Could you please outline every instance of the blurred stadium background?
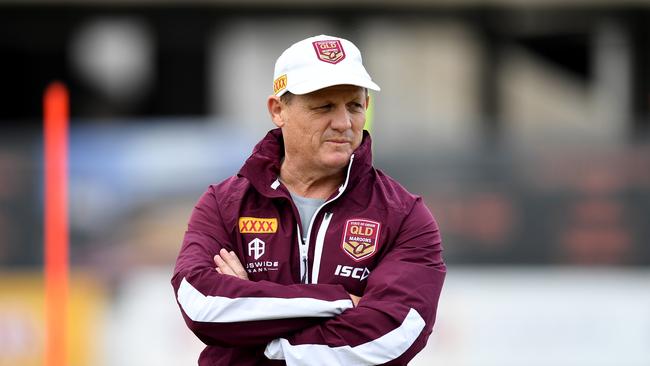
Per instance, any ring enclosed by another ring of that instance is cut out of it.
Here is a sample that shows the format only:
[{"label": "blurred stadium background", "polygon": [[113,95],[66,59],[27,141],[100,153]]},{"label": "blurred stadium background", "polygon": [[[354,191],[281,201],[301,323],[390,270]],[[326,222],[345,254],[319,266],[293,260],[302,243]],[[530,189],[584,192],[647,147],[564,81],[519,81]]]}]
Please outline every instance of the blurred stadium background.
[{"label": "blurred stadium background", "polygon": [[236,172],[256,141],[272,126],[265,110],[265,98],[271,93],[273,62],[286,46],[307,36],[325,33],[349,38],[362,49],[366,66],[383,90],[374,97],[373,133],[376,165],[424,197],[441,225],[449,270],[432,338],[412,365],[483,366],[489,365],[648,366],[650,357],[650,1],[578,0],[331,0],[327,1],[195,0],[0,0],[0,365],[41,365],[43,357],[43,181],[42,92],[53,79],[65,81],[71,92],[70,166],[71,283],[70,306],[70,365],[193,365],[202,346],[183,325],[168,281],[192,206],[207,186]]}]

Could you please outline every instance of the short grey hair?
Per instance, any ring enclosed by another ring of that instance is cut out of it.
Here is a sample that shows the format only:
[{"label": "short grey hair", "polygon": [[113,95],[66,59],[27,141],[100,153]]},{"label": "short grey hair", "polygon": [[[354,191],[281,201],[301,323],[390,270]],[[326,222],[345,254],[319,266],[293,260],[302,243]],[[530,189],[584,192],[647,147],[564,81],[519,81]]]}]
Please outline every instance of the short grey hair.
[{"label": "short grey hair", "polygon": [[[292,93],[288,91],[287,91],[279,97],[281,102],[287,105],[289,105],[295,94]],[[364,87],[363,89],[367,98],[368,95],[368,89]]]}]

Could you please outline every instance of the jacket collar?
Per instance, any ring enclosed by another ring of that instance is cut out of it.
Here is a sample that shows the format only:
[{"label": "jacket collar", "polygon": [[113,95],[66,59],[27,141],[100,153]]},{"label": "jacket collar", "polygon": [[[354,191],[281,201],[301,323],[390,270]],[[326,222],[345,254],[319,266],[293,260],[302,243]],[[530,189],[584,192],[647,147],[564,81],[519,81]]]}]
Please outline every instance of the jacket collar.
[{"label": "jacket collar", "polygon": [[[266,136],[255,146],[251,155],[246,161],[238,173],[239,176],[247,178],[259,193],[272,197],[285,196],[285,194],[277,189],[277,184],[273,184],[279,178],[281,162],[284,155],[284,143],[281,129],[277,128],[268,132]],[[361,144],[354,152],[354,157],[348,179],[347,191],[356,185],[360,178],[369,173],[372,168],[372,159],[371,138],[368,132],[364,130]]]}]

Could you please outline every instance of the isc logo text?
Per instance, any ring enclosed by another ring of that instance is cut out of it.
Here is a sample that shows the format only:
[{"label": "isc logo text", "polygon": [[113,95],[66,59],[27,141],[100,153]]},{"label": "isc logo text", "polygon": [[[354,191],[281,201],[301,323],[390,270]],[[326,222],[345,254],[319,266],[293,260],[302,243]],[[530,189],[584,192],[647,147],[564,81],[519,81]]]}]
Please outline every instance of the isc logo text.
[{"label": "isc logo text", "polygon": [[361,268],[349,266],[337,265],[335,272],[335,275],[343,277],[350,277],[355,279],[359,279],[361,281],[365,279],[369,276],[370,272],[367,268]]}]

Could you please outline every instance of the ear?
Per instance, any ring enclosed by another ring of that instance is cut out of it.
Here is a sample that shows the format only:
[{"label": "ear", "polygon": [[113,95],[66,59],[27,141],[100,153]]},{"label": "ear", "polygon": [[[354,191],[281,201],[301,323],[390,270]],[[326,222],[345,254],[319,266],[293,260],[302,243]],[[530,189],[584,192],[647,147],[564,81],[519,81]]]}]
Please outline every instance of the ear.
[{"label": "ear", "polygon": [[272,119],[273,123],[278,127],[282,128],[285,123],[283,116],[283,109],[287,107],[281,102],[280,98],[274,95],[270,95],[267,100],[267,107]]},{"label": "ear", "polygon": [[365,107],[367,111],[370,105],[370,96],[368,93],[366,96],[366,103]]}]

